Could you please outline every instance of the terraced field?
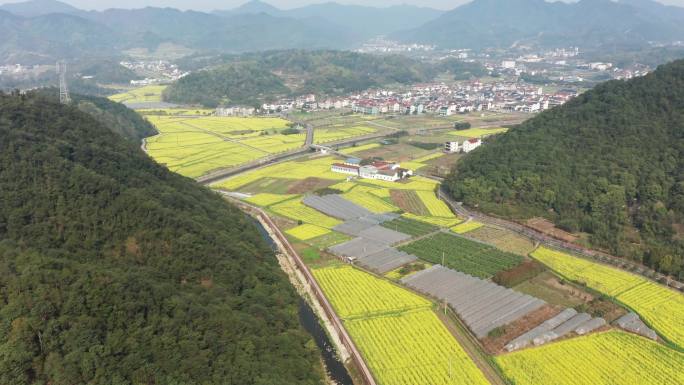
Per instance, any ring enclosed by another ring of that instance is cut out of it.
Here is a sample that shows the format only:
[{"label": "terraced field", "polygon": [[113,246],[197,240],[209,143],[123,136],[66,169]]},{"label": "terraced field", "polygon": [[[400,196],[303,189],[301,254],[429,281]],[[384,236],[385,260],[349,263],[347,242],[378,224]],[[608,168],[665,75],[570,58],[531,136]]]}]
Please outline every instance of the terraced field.
[{"label": "terraced field", "polygon": [[509,379],[517,385],[537,385],[542,384],[565,385],[672,385],[684,383],[684,354],[644,338],[618,331],[612,331],[572,339],[540,347],[504,355],[496,358],[497,363]]},{"label": "terraced field", "polygon": [[441,264],[443,254],[446,267],[480,278],[489,278],[500,271],[509,269],[518,265],[523,261],[523,257],[501,251],[492,247],[457,236],[445,233],[439,233],[401,247],[402,251],[416,256],[428,262]]},{"label": "terraced field", "polygon": [[540,247],[531,254],[535,258],[569,280],[584,284],[593,289],[615,298],[638,313],[641,317],[666,338],[679,347],[684,349],[684,295],[650,281],[640,276],[612,267],[546,248]]},{"label": "terraced field", "polygon": [[435,385],[462,384],[483,385],[488,383],[484,376],[430,308],[430,302],[400,287],[348,266],[314,269],[314,275],[338,313],[344,318],[344,323],[380,385],[405,385],[428,384]]}]

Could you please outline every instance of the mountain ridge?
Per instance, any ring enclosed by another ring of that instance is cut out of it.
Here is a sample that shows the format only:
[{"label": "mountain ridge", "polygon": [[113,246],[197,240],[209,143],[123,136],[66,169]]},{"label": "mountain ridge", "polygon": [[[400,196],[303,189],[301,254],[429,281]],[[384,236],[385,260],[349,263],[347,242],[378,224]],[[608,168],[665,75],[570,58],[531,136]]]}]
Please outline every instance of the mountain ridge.
[{"label": "mountain ridge", "polygon": [[[420,27],[395,33],[393,37],[405,42],[432,43],[442,48],[483,48],[492,47],[505,48],[517,43],[532,43],[545,46],[573,45],[595,48],[607,44],[647,44],[651,41],[664,41],[684,40],[684,8],[670,7],[648,0],[634,0],[616,2],[609,0],[581,0],[575,3],[549,2],[542,0],[475,0],[442,15]],[[670,8],[683,10],[681,14],[662,11]]]}]

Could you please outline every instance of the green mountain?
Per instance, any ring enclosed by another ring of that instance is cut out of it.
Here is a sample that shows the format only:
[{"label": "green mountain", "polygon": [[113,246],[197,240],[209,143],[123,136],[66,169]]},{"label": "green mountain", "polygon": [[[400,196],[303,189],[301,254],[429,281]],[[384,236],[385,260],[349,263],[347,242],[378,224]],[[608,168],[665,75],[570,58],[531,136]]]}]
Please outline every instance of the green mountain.
[{"label": "green mountain", "polygon": [[278,97],[288,95],[290,91],[279,77],[256,65],[239,63],[226,65],[209,71],[200,71],[187,76],[168,87],[164,92],[164,100],[175,103],[190,104],[199,104],[209,107],[214,108],[222,104],[233,104],[259,106],[264,101],[269,101]]},{"label": "green mountain", "polygon": [[[221,104],[256,104],[283,96],[313,93],[320,95],[338,95],[390,84],[408,84],[431,80],[438,74],[447,72],[454,77],[463,78],[479,77],[488,74],[481,64],[447,60],[436,63],[427,63],[399,55],[380,56],[343,51],[319,50],[314,51],[294,50],[268,52],[221,56],[205,56],[201,55],[180,60],[179,64],[183,69],[196,71],[167,88],[165,95],[166,101],[188,104],[198,103],[211,107]],[[199,71],[207,67],[212,69]]]},{"label": "green mountain", "polygon": [[477,49],[493,47],[506,48],[514,45],[569,46],[575,45],[585,48],[646,46],[653,41],[667,43],[684,40],[684,15],[679,7],[667,7],[654,1],[642,0],[613,1],[609,0],[581,0],[577,2],[550,2],[543,0],[474,0],[416,28],[396,33],[394,37],[403,41],[435,44],[443,48],[473,48]]},{"label": "green mountain", "polygon": [[489,213],[520,219],[536,216],[546,217],[565,230],[587,232],[592,245],[605,248],[618,255],[627,256],[674,275],[684,275],[684,61],[678,61],[659,67],[654,73],[628,81],[612,81],[600,85],[561,107],[542,113],[490,142],[461,161],[446,183],[455,198]]},{"label": "green mountain", "polygon": [[59,59],[88,56],[111,55],[120,49],[115,32],[100,24],[74,15],[62,14],[51,14],[28,18],[16,15],[0,10],[0,64],[32,63],[41,64],[53,63]]},{"label": "green mountain", "polygon": [[35,94],[19,96],[0,95],[0,215],[0,380],[0,384],[118,384],[322,384],[319,356],[311,338],[301,329],[297,317],[297,296],[278,266],[272,251],[264,242],[251,221],[216,194],[155,164],[138,148],[78,109],[62,105]]}]

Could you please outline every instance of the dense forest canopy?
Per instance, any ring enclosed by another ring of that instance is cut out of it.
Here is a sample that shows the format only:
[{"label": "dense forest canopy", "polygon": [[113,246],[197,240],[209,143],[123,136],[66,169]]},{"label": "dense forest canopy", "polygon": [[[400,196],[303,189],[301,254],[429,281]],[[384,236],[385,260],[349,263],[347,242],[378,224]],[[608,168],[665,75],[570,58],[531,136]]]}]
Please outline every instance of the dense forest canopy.
[{"label": "dense forest canopy", "polygon": [[463,80],[488,74],[482,64],[464,62],[452,59],[434,63],[428,63],[398,55],[382,56],[340,51],[320,50],[316,51],[286,50],[238,55],[204,56],[189,57],[179,61],[181,68],[197,71],[168,87],[164,96],[167,101],[179,103],[197,103],[212,107],[222,104],[251,104],[270,101],[282,96],[295,96],[311,93],[319,95],[339,95],[392,84],[410,84],[432,80],[437,74],[448,73],[454,77]]},{"label": "dense forest canopy", "polygon": [[684,97],[684,60],[662,66],[647,76],[627,81],[613,81],[602,84],[563,106],[543,113],[493,140],[461,161],[446,182],[454,198],[492,213],[521,219],[536,216],[545,216],[564,229],[589,233],[591,243],[617,254],[639,260],[663,272],[684,277]]},{"label": "dense forest canopy", "polygon": [[25,96],[0,96],[0,212],[0,383],[4,385],[44,384],[61,385],[90,384],[240,384],[320,384],[322,378],[316,346],[297,321],[297,295],[276,263],[272,250],[264,242],[250,219],[215,194],[153,163],[136,145],[125,140],[79,109],[62,105],[36,94]]}]

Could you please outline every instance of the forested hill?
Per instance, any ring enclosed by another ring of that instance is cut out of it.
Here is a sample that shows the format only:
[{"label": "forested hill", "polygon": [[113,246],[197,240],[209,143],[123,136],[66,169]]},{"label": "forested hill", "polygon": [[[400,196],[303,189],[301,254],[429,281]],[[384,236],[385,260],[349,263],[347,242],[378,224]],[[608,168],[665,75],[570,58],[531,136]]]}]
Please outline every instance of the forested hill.
[{"label": "forested hill", "polygon": [[525,218],[539,215],[547,217],[565,229],[590,233],[590,241],[597,246],[604,247],[617,254],[634,258],[676,276],[683,272],[684,240],[684,60],[659,67],[653,74],[628,81],[612,81],[601,85],[563,106],[543,113],[501,136],[471,154],[458,164],[447,183],[455,198],[485,211],[516,218]]},{"label": "forested hill", "polygon": [[320,384],[322,376],[315,344],[297,323],[297,296],[251,221],[217,195],[153,163],[136,145],[124,140],[85,113],[37,95],[0,97],[0,307],[0,384],[51,384],[55,385],[112,384]]},{"label": "forested hill", "polygon": [[311,93],[319,95],[338,95],[391,84],[409,84],[432,80],[436,75],[445,73],[461,80],[488,75],[486,69],[480,64],[449,59],[434,63],[424,62],[400,55],[387,55],[381,56],[352,52],[328,50],[305,51],[301,50],[282,50],[248,54],[211,56],[200,55],[183,59],[179,63],[184,69],[196,71],[166,88],[164,96],[167,101],[185,104],[202,104],[209,107],[225,104],[253,105],[274,100],[283,96],[296,96]]}]

